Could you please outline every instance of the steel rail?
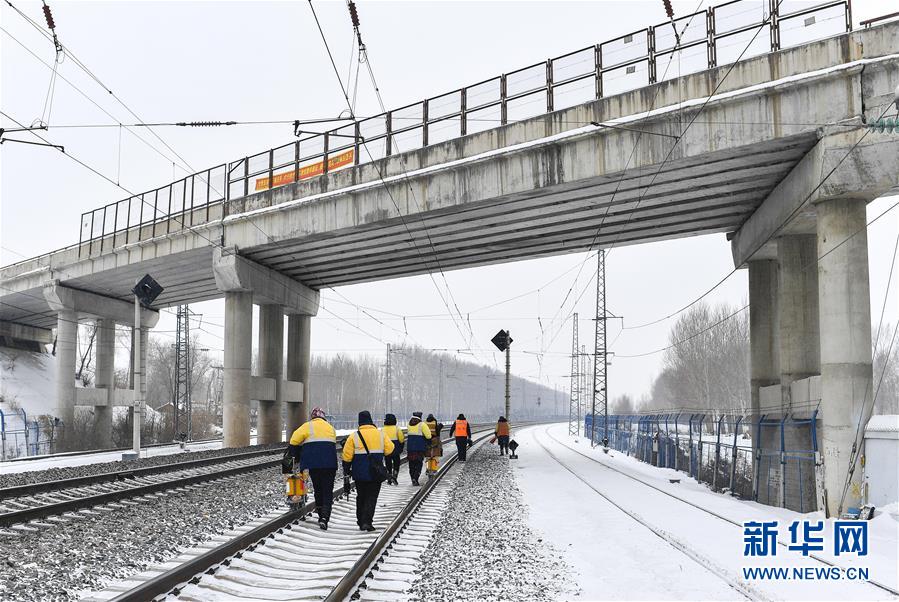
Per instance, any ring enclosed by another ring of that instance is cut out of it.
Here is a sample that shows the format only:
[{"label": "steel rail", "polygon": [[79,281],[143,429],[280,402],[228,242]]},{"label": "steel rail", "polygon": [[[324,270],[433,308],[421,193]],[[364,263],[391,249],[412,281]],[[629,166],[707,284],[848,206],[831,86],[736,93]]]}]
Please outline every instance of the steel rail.
[{"label": "steel rail", "polygon": [[[377,560],[388,546],[396,537],[399,531],[407,522],[440,480],[448,473],[450,469],[458,460],[458,451],[447,460],[443,464],[433,479],[429,479],[425,486],[418,491],[404,508],[379,535],[377,538],[338,583],[323,602],[338,602],[348,599],[356,589],[358,584],[365,578],[370,568]],[[482,441],[492,434],[492,430],[477,437],[477,442]]]},{"label": "steel rail", "polygon": [[[611,466],[566,444],[549,433],[547,428],[544,432],[552,440],[570,450],[596,463],[605,468],[627,477],[642,484],[725,522],[729,523],[742,529],[743,525],[739,522],[701,506],[665,490],[653,484]],[[864,582],[899,597],[899,590],[875,580],[869,580]],[[809,552],[808,557],[834,568],[844,568],[843,566]],[[787,549],[788,545],[778,539],[777,544]]]},{"label": "steel rail", "polygon": [[[229,564],[229,559],[245,550],[250,551],[261,545],[265,545],[266,541],[298,519],[314,512],[315,508],[314,501],[310,501],[300,510],[286,512],[193,558],[142,583],[112,598],[108,602],[144,602],[169,593],[185,583],[191,582],[213,567],[220,564]],[[334,498],[337,499],[349,493],[342,486],[334,489]],[[479,427],[478,433],[482,433],[484,428],[492,433],[492,427]],[[401,460],[401,464],[406,464],[408,459],[405,454]],[[443,444],[452,441],[452,436],[442,440]]]},{"label": "steel rail", "polygon": [[159,482],[81,497],[0,514],[0,527],[6,527],[33,520],[67,513],[73,511],[97,506],[129,498],[138,497],[149,494],[227,477],[247,472],[252,472],[281,464],[281,453],[277,458],[216,471],[180,477]]},{"label": "steel rail", "polygon": [[[745,598],[752,601],[764,601],[769,600],[750,585],[742,583],[734,577],[724,568],[712,563],[711,559],[704,556],[681,542],[665,531],[649,523],[639,515],[628,508],[616,502],[598,489],[556,456],[545,443],[535,436],[536,441],[553,460],[596,493],[607,502],[638,523],[646,528],[655,535],[716,576]],[[544,432],[551,438],[556,439],[550,435],[547,428]]]},{"label": "steel rail", "polygon": [[[89,456],[107,453],[126,451],[130,451],[133,449],[130,447],[121,447],[90,450],[41,454],[11,458],[1,461],[4,463],[14,463],[79,456]],[[143,445],[141,449],[154,448],[179,445],[179,442],[166,442],[164,443],[155,443]],[[187,441],[186,444],[198,444],[216,442],[222,442],[222,437]]]},{"label": "steel rail", "polygon": [[74,477],[15,486],[0,489],[0,501],[11,498],[62,490],[78,487],[90,486],[161,473],[183,470],[278,453],[283,453],[282,449],[274,449],[270,448],[265,450],[257,450],[235,454],[172,463],[140,468],[126,469],[79,477]]}]

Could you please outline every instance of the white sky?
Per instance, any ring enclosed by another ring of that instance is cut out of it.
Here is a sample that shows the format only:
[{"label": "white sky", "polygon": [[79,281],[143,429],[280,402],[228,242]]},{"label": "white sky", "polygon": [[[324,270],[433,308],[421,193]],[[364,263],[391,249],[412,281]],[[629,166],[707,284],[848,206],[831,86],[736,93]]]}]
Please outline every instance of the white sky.
[{"label": "white sky", "polygon": [[[145,122],[208,120],[286,120],[336,116],[345,105],[306,2],[55,2],[51,3],[60,39]],[[428,275],[339,289],[352,302],[406,316],[406,320],[369,309],[388,326],[373,321],[330,291],[323,292],[323,305],[375,336],[371,337],[324,313],[314,320],[313,352],[383,354],[384,343],[418,343],[427,348],[474,348],[480,361],[502,368],[503,359],[488,341],[499,328],[509,328],[514,339],[513,372],[567,389],[572,308],[580,313],[581,340],[592,351],[594,297],[592,260],[575,281],[584,253],[446,273],[446,279],[461,313],[468,315],[475,340],[462,339]],[[358,2],[362,32],[387,108],[397,107],[664,21],[662,0],[621,2]],[[51,149],[17,144],[2,145],[1,264],[7,264],[77,242],[80,213],[129,195]],[[729,245],[721,234],[612,250],[607,261],[608,307],[628,325],[646,323],[678,309],[712,286],[733,268]],[[154,188],[186,173],[127,132],[115,128],[53,129],[46,136],[134,193]],[[48,64],[54,59],[53,47],[4,3],[0,8],[2,65],[1,110],[27,124],[41,115],[51,71],[9,37],[10,33]],[[196,171],[291,141],[289,124],[202,129],[160,128],[158,132]],[[879,320],[899,218],[897,209],[869,228],[873,321]],[[57,82],[49,125],[117,123],[63,81]],[[642,358],[612,360],[610,395],[645,393],[660,367],[661,353]],[[318,13],[344,78],[349,65],[352,31],[344,2],[316,2]],[[614,352],[640,354],[666,346],[669,321],[618,335],[619,323],[609,323]],[[59,71],[124,124],[137,121],[67,58]],[[192,305],[203,317],[202,342],[221,358],[223,301]],[[746,272],[741,270],[707,298],[741,305],[747,297]],[[854,22],[893,11],[893,1],[854,2]],[[378,113],[370,83],[360,78],[358,115]],[[887,322],[899,321],[899,286],[894,281],[887,304]],[[12,3],[43,25],[40,2],[17,0]],[[165,312],[155,330],[168,337],[175,329],[174,315]],[[869,205],[869,221],[899,199],[881,198]],[[698,0],[674,3],[676,15],[695,10]],[[171,157],[171,153],[143,127],[136,132]],[[531,292],[514,301],[483,309],[502,300]],[[574,291],[560,312],[560,305],[570,287]],[[746,2],[750,10],[768,2]]]}]

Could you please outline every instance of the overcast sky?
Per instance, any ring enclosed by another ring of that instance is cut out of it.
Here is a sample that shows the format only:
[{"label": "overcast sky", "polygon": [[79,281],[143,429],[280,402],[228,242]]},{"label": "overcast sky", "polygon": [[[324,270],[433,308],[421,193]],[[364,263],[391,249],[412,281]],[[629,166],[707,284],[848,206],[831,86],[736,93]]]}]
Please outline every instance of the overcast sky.
[{"label": "overcast sky", "polygon": [[[337,116],[345,105],[306,1],[289,2],[51,2],[59,39],[144,122],[208,120],[271,121]],[[57,82],[48,120],[45,105],[50,75],[54,47],[3,2],[2,16],[2,111],[27,124],[43,115],[52,127],[46,137],[121,185],[117,187],[52,149],[18,144],[2,145],[0,233],[3,265],[77,242],[80,213],[171,181],[176,177],[291,141],[293,128],[285,124],[235,126],[215,129],[156,128],[170,149],[145,128],[135,130],[147,143],[114,124],[139,121],[67,57],[58,72],[86,94],[61,79]],[[475,335],[471,341],[450,317],[429,275],[341,288],[323,293],[323,305],[366,333],[321,311],[313,326],[314,353],[383,354],[386,343],[416,343],[428,348],[465,349],[467,357],[501,368],[503,360],[488,341],[499,328],[509,328],[514,339],[513,372],[567,390],[572,312],[579,311],[581,340],[592,350],[594,300],[593,261],[577,254],[445,273],[446,282]],[[397,107],[664,21],[662,0],[622,2],[376,2],[360,0],[357,7],[372,66],[387,107]],[[613,249],[607,258],[608,307],[630,327],[670,314],[703,293],[732,269],[730,248],[723,234]],[[874,324],[884,303],[889,263],[899,227],[899,210],[892,211],[868,229]],[[640,358],[612,360],[610,395],[646,393],[661,364],[661,353]],[[346,73],[351,61],[352,30],[343,1],[315,4],[341,72]],[[621,321],[609,324],[614,351],[631,356],[665,347],[670,320],[646,328],[619,332]],[[216,301],[191,306],[201,316],[201,341],[221,358],[223,301]],[[742,306],[747,298],[746,271],[741,269],[707,299]],[[892,0],[855,2],[854,22],[895,10]],[[369,82],[360,77],[357,115],[379,113]],[[899,321],[899,285],[894,281],[887,302],[887,322]],[[43,25],[40,2],[13,0],[14,5]],[[887,196],[868,205],[869,221],[899,200]],[[156,329],[161,336],[174,336],[174,315],[165,312]],[[747,18],[759,16],[766,1],[747,2]],[[691,12],[700,2],[674,2],[676,14]],[[52,126],[113,124],[107,128],[56,128]],[[363,305],[384,324],[365,316],[355,305]]]}]

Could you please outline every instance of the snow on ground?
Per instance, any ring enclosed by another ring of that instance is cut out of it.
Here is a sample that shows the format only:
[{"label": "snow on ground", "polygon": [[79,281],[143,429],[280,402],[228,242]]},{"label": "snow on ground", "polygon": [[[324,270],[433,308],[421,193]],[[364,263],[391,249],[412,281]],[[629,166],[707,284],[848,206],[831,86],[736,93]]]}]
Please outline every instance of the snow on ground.
[{"label": "snow on ground", "polygon": [[[591,449],[587,440],[574,441],[567,433],[567,424],[531,427],[514,434],[521,447],[514,465],[525,504],[530,507],[529,524],[564,552],[564,557],[577,569],[582,599],[731,599],[743,597],[726,582],[738,580],[754,594],[769,599],[842,600],[890,599],[889,593],[859,581],[741,581],[743,566],[797,567],[825,567],[820,562],[779,546],[776,557],[745,559],[742,529],[600,465],[605,464],[738,523],[750,520],[779,520],[779,539],[790,544],[788,526],[794,520],[824,520],[819,513],[802,514],[717,494],[680,472],[656,468],[614,451],[604,455],[601,449]],[[841,566],[869,567],[869,577],[897,589],[899,522],[889,512],[879,514],[869,525],[869,556],[835,558],[831,546],[816,554]],[[655,528],[660,534],[654,533],[601,497],[596,489]],[[832,546],[832,521],[826,521],[825,543]],[[690,555],[680,552],[674,545],[685,547]],[[673,485],[669,479],[681,479]]]},{"label": "snow on ground", "polygon": [[407,598],[429,602],[463,600],[517,600],[528,601],[555,600],[572,595],[575,590],[570,567],[559,556],[558,546],[546,541],[528,525],[527,508],[522,502],[522,495],[508,459],[500,456],[496,446],[483,445],[472,450],[449,498],[448,505],[435,530],[430,544],[422,556],[419,570],[421,577],[413,586]]},{"label": "snow on ground", "polygon": [[52,414],[54,401],[56,397],[55,387],[56,379],[56,363],[51,355],[47,354],[0,347],[0,408],[5,412],[14,405],[24,409],[29,417],[47,414]]}]

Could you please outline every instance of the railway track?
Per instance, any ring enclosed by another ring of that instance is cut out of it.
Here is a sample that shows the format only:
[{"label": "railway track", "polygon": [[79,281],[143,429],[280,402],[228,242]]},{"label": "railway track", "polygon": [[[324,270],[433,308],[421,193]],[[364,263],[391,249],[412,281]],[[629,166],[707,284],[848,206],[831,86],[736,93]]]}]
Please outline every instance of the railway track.
[{"label": "railway track", "polygon": [[[749,599],[765,599],[760,593],[734,578],[727,570],[664,531],[652,525],[630,510],[620,505],[596,488],[551,452],[539,438],[534,438],[552,458],[570,473],[612,504],[679,550],[689,556],[726,581],[730,586]],[[707,515],[743,530],[742,523],[703,507],[640,478],[612,466],[568,444],[552,435],[547,426],[542,432],[556,443],[604,468],[641,484],[655,491],[684,504]],[[899,596],[899,590],[875,580],[866,580],[867,584],[893,596]],[[836,563],[811,553],[807,557],[830,567],[839,567]],[[787,550],[788,544],[777,539],[777,544]]]},{"label": "railway track", "polygon": [[[216,537],[171,561],[130,578],[86,599],[96,601],[135,602],[155,599],[174,600],[242,599],[287,600],[345,600],[356,591],[390,591],[383,578],[374,579],[375,585],[363,584],[371,575],[390,576],[388,557],[421,549],[426,543],[426,531],[439,517],[439,507],[451,484],[446,479],[455,465],[456,453],[448,448],[438,474],[420,487],[412,487],[407,472],[401,470],[399,486],[382,485],[374,524],[376,532],[359,532],[355,519],[355,499],[341,487],[334,490],[335,499],[328,531],[321,531],[315,522],[304,519],[314,511],[314,503],[309,503],[299,512],[271,513],[241,528]],[[492,429],[473,429],[473,440],[480,442],[490,436]]]},{"label": "railway track", "polygon": [[0,528],[11,528],[15,530],[30,530],[77,518],[77,512],[93,508],[116,508],[118,503],[129,499],[272,467],[279,464],[283,453],[282,449],[265,449],[223,456],[134,469],[25,485],[0,489]]}]

